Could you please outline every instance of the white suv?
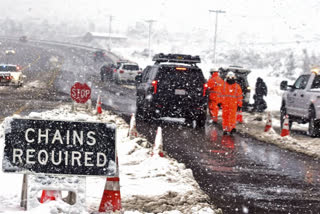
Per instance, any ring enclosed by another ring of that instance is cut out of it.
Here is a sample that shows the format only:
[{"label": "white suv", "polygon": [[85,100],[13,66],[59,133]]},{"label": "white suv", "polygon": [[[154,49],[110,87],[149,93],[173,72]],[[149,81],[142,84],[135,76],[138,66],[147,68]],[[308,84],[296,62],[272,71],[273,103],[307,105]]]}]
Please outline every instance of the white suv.
[{"label": "white suv", "polygon": [[134,63],[129,62],[125,63],[121,63],[119,68],[117,68],[113,74],[113,79],[114,79],[116,83],[127,82],[134,82],[137,75],[141,72],[137,63]]},{"label": "white suv", "polygon": [[9,86],[14,86],[19,87],[23,85],[23,81],[25,77],[26,76],[22,74],[21,67],[17,65],[5,64],[0,64],[0,86],[4,86],[2,85]]}]

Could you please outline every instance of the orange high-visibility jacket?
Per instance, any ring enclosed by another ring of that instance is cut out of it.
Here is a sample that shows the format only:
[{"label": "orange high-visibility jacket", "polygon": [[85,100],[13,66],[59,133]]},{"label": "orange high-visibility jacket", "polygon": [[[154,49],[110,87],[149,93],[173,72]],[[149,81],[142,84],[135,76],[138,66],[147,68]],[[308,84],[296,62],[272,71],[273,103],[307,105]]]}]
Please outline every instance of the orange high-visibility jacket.
[{"label": "orange high-visibility jacket", "polygon": [[218,74],[218,72],[214,72],[216,73],[213,73],[211,78],[210,78],[208,82],[209,92],[210,93],[209,98],[210,101],[215,101],[216,103],[220,103],[221,101],[220,99],[221,95],[221,91],[224,83],[223,79],[220,78]]},{"label": "orange high-visibility jacket", "polygon": [[229,84],[226,82],[225,81],[221,91],[221,101],[224,109],[225,108],[236,108],[237,106],[242,107],[242,99],[243,99],[241,87],[237,83],[231,84]]}]

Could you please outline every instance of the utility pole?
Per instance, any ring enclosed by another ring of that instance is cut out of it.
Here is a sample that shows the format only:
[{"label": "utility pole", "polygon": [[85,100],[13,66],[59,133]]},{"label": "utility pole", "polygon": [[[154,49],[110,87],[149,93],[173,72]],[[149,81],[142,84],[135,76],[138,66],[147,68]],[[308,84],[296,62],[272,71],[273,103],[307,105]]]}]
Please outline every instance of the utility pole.
[{"label": "utility pole", "polygon": [[151,44],[151,31],[152,23],[157,22],[154,20],[145,20],[149,25],[149,34],[148,49],[148,57],[151,58],[151,46],[150,48]]},{"label": "utility pole", "polygon": [[217,34],[218,18],[218,14],[221,13],[226,13],[225,11],[217,10],[209,10],[210,14],[211,12],[216,13],[215,25],[215,29],[214,42],[213,53],[214,63],[216,63],[216,46]]},{"label": "utility pole", "polygon": [[111,49],[111,39],[112,27],[111,29],[112,26],[113,16],[110,15],[109,18],[109,33],[108,46],[109,52]]}]

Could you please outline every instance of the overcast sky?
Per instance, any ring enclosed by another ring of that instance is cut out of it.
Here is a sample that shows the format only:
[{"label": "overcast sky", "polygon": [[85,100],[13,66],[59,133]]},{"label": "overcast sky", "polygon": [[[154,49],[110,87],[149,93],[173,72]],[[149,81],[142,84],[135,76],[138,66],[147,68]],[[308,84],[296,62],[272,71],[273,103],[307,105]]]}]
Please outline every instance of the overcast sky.
[{"label": "overcast sky", "polygon": [[300,37],[300,39],[311,39],[317,36],[319,31],[318,24],[320,17],[320,1],[316,0],[197,0],[115,0],[1,0],[2,9],[2,17],[9,17],[15,19],[23,19],[26,17],[40,19],[49,19],[49,21],[62,20],[86,24],[90,21],[94,22],[97,26],[102,25],[108,26],[108,15],[114,16],[113,27],[119,31],[124,30],[128,24],[149,19],[153,19],[157,21],[153,27],[165,26],[171,31],[180,32],[191,31],[195,28],[206,29],[213,33],[215,18],[214,14],[208,12],[209,9],[216,10],[223,10],[227,13],[219,15],[218,30],[220,36],[227,37],[238,36],[240,33],[245,32],[260,41],[268,41],[274,39],[279,40],[291,40]]}]

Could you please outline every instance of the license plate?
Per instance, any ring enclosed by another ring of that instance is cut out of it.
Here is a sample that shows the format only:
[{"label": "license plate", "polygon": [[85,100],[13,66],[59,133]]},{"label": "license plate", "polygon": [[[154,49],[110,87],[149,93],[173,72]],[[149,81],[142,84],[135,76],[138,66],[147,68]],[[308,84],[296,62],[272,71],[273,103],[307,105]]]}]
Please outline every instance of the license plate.
[{"label": "license plate", "polygon": [[175,95],[186,95],[186,91],[182,89],[175,89]]}]

